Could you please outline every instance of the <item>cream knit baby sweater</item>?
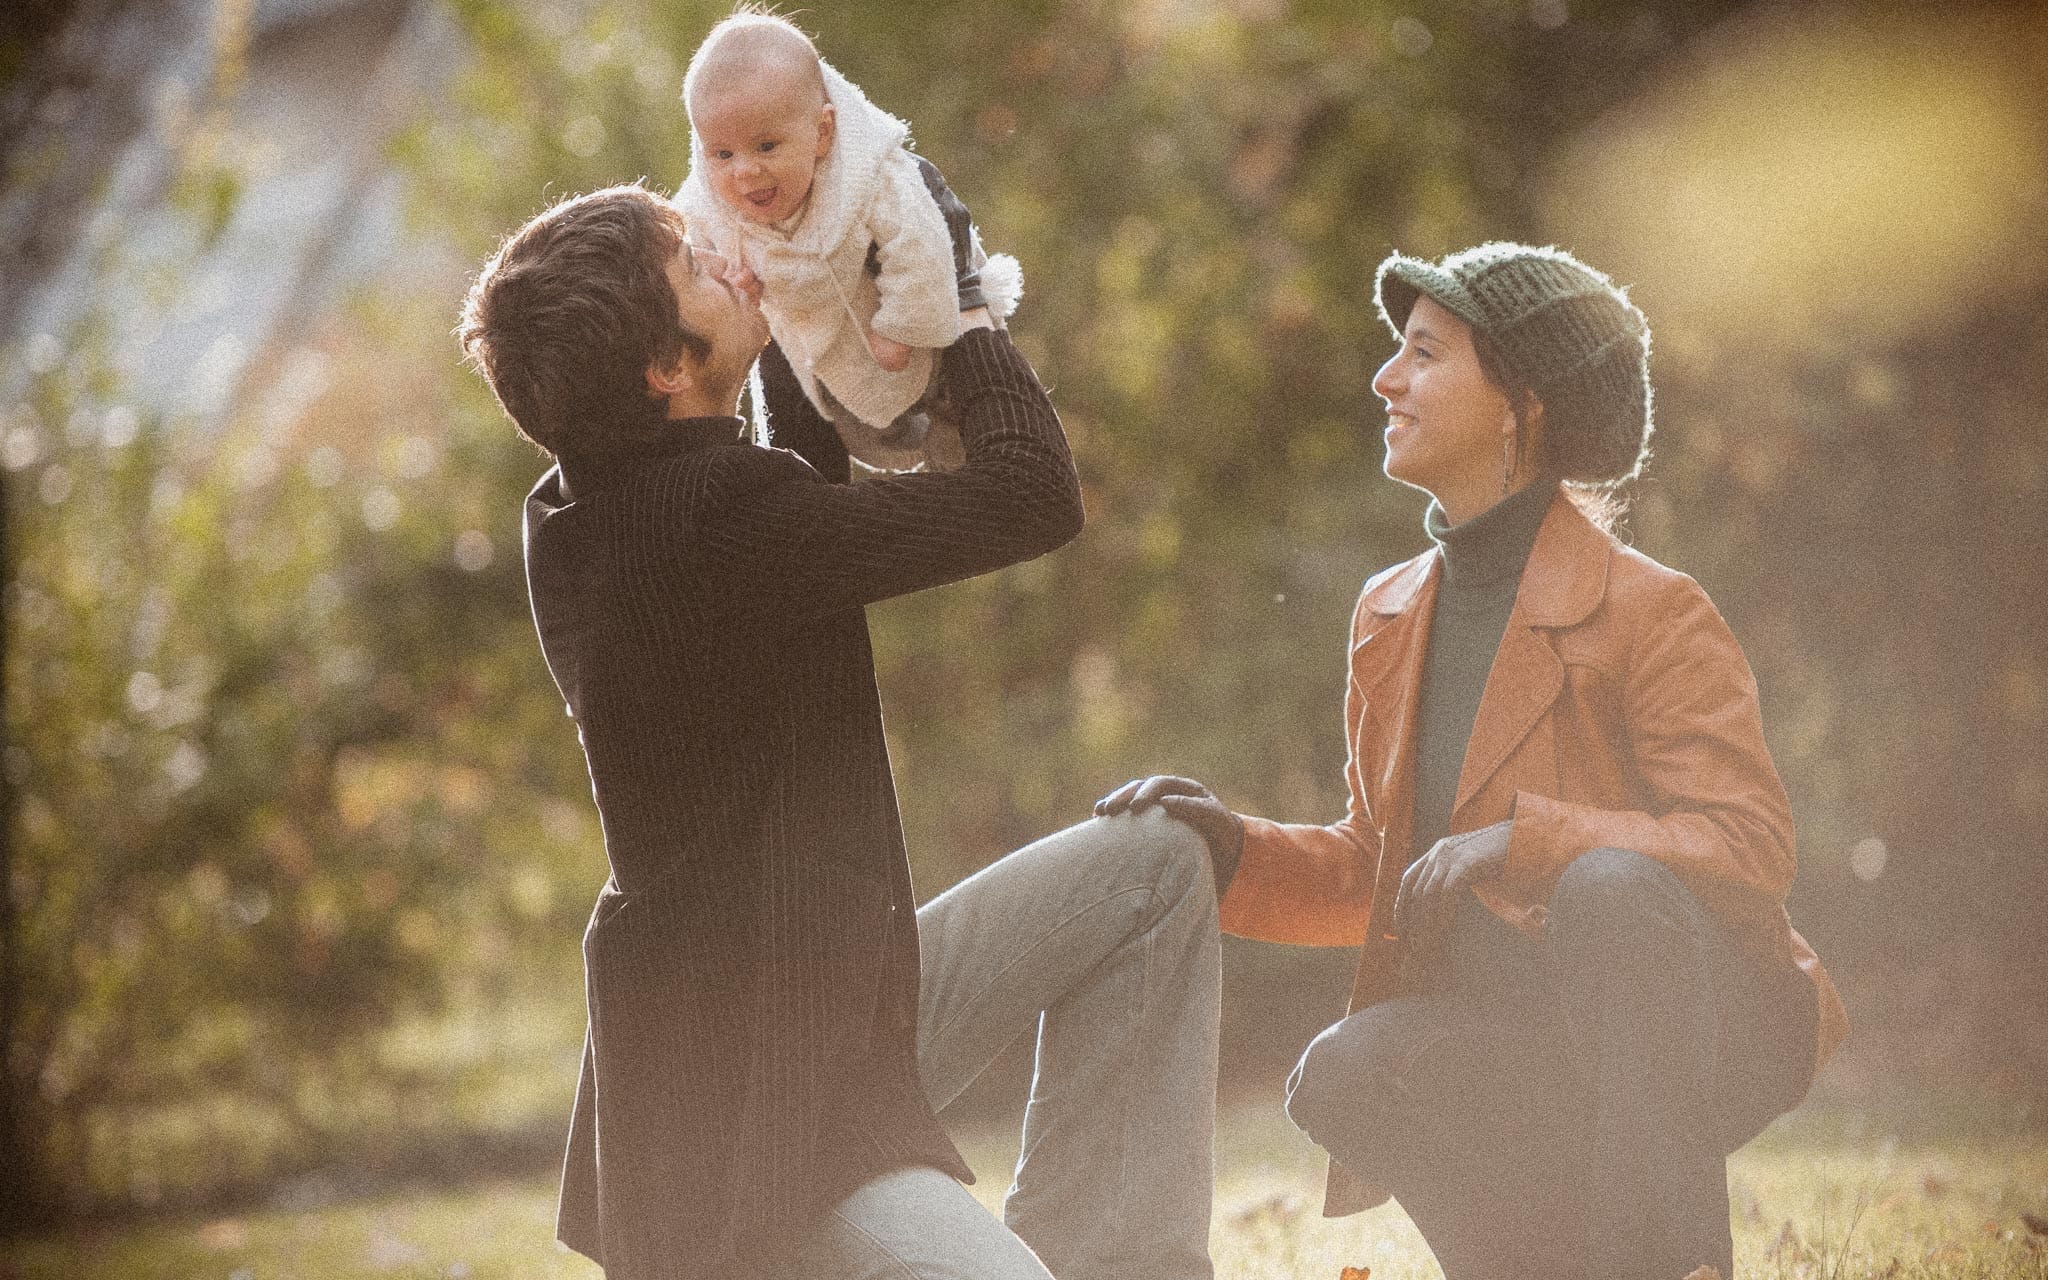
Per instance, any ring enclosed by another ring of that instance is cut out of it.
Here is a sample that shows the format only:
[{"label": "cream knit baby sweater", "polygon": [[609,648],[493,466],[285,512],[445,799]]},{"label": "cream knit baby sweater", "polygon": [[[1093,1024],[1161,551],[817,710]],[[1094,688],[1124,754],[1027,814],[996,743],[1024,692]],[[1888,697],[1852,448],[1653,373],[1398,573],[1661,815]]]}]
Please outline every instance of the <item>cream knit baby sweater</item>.
[{"label": "cream knit baby sweater", "polygon": [[[828,154],[819,161],[807,201],[789,220],[771,225],[749,222],[712,193],[701,141],[692,130],[692,169],[677,197],[692,241],[747,264],[762,281],[762,312],[811,402],[827,413],[818,386],[863,423],[884,430],[922,398],[932,378],[935,349],[950,346],[960,332],[953,250],[947,227],[908,148],[908,125],[872,104],[857,86],[820,61],[836,127]],[[1022,283],[1013,261],[1005,258],[983,274],[991,309],[999,321],[1013,311]],[[891,373],[876,363],[865,339],[866,329],[914,348],[908,367]],[[877,277],[864,270],[871,244],[881,268]]]}]

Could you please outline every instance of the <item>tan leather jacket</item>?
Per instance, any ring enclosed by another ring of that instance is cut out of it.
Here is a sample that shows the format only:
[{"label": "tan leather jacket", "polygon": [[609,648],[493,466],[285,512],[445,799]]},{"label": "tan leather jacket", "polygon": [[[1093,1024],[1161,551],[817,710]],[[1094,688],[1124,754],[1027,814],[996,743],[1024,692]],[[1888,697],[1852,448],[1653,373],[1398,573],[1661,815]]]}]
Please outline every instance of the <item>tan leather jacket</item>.
[{"label": "tan leather jacket", "polygon": [[[1456,793],[1452,833],[1514,819],[1505,875],[1476,892],[1496,915],[1532,934],[1540,930],[1550,892],[1565,866],[1592,847],[1624,847],[1664,862],[1760,962],[1794,963],[1815,983],[1818,1009],[1817,1069],[1844,1036],[1848,1024],[1839,996],[1814,952],[1791,926],[1782,904],[1796,872],[1790,805],[1764,742],[1755,681],[1734,636],[1698,584],[1597,530],[1560,492],[1538,533],[1479,708]],[[1349,1007],[1352,1012],[1393,994],[1400,952],[1387,923],[1410,849],[1416,710],[1441,555],[1432,549],[1367,581],[1354,616],[1346,703],[1348,812],[1331,825],[1284,824],[1246,815],[1243,860],[1222,904],[1223,929],[1245,937],[1304,945],[1363,946]],[[1344,1202],[1333,1183],[1332,1213],[1364,1206]]]}]

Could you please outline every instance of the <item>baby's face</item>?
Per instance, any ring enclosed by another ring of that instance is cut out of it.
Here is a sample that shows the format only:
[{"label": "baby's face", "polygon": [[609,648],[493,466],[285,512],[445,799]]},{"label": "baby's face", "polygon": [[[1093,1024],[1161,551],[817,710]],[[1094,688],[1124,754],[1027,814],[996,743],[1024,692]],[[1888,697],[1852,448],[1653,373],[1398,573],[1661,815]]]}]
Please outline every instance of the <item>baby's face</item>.
[{"label": "baby's face", "polygon": [[800,85],[769,80],[728,91],[698,93],[690,116],[701,143],[712,191],[746,220],[776,224],[798,211],[809,193],[818,163],[829,151],[833,134],[833,107],[820,103]]}]

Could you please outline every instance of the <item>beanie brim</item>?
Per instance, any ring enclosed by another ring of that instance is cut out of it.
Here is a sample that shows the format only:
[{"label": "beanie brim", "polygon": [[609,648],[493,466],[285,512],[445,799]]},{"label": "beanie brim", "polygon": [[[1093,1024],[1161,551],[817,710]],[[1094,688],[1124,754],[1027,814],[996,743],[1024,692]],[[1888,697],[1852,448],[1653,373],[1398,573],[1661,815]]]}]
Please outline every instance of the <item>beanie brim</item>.
[{"label": "beanie brim", "polygon": [[1532,392],[1545,408],[1546,464],[1568,481],[1610,485],[1625,482],[1639,473],[1652,429],[1648,323],[1623,290],[1563,249],[1492,241],[1454,254],[1436,264],[1394,253],[1381,262],[1375,276],[1375,302],[1382,319],[1400,342],[1419,298],[1429,297],[1472,329],[1475,340],[1483,338],[1492,361],[1483,370],[1509,388]]},{"label": "beanie brim", "polygon": [[1475,300],[1452,273],[1432,263],[1396,253],[1388,256],[1377,268],[1375,283],[1375,301],[1381,318],[1397,341],[1404,337],[1406,325],[1416,300],[1423,295],[1429,297],[1475,328],[1484,328],[1484,315]]}]

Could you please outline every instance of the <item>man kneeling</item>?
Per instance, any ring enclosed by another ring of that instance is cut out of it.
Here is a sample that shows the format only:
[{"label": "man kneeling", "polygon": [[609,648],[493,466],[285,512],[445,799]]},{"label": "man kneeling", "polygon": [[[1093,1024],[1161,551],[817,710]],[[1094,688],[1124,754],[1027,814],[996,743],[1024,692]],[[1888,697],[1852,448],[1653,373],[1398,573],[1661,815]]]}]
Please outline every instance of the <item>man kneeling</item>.
[{"label": "man kneeling", "polygon": [[[1207,1277],[1219,964],[1214,880],[1203,840],[1162,814],[1091,820],[1017,852],[916,911],[881,721],[864,605],[1034,558],[1075,537],[1083,517],[1078,483],[1059,421],[1031,368],[982,309],[963,313],[961,337],[942,355],[942,389],[963,417],[961,468],[850,483],[848,454],[768,340],[751,274],[690,246],[673,205],[631,185],[559,203],[510,237],[470,290],[459,335],[518,429],[555,459],[525,503],[527,579],[544,655],[583,741],[611,869],[584,936],[589,1025],[562,1187],[559,1237],[619,1279],[738,1274],[1036,1277]],[[934,1117],[1034,1017],[1039,1065],[1004,1227],[958,1185],[972,1176]],[[745,443],[737,395],[759,355],[774,449]],[[967,213],[947,192],[941,201],[964,268]]]}]

